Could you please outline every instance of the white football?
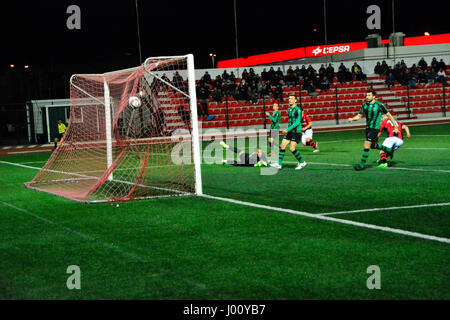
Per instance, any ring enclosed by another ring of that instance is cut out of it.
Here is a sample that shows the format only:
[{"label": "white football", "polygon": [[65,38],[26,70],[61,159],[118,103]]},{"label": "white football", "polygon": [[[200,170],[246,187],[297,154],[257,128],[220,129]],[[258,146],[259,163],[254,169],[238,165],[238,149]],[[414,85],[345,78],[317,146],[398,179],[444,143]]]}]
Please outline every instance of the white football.
[{"label": "white football", "polygon": [[141,102],[140,98],[136,96],[133,96],[129,98],[129,105],[135,108],[139,108],[141,106]]}]

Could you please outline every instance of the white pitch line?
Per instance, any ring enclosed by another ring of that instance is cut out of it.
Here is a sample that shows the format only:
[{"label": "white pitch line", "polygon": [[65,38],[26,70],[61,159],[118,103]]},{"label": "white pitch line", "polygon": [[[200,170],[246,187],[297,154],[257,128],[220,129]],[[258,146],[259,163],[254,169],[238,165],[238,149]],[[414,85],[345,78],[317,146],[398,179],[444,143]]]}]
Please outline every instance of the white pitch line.
[{"label": "white pitch line", "polygon": [[450,244],[450,239],[446,238],[423,234],[394,228],[386,227],[364,223],[341,219],[305,212],[282,208],[263,205],[242,201],[232,199],[213,196],[203,194],[202,197],[242,205],[263,209],[280,212],[283,212],[311,218],[321,220],[329,221],[375,230],[388,232],[418,238],[446,243]]},{"label": "white pitch line", "polygon": [[384,211],[397,210],[404,209],[421,208],[428,207],[449,206],[450,204],[450,203],[437,203],[435,204],[414,205],[410,206],[391,207],[383,208],[377,208],[365,209],[346,211],[331,212],[318,214],[320,216],[332,215],[343,214],[356,213],[365,212]]},{"label": "white pitch line", "polygon": [[449,148],[403,148],[403,150],[449,150]]}]

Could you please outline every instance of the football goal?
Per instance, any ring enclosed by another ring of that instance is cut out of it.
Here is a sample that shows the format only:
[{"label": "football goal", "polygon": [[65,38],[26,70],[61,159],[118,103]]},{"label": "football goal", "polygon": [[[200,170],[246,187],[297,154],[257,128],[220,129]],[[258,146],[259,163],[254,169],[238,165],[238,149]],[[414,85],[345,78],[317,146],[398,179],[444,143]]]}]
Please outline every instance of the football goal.
[{"label": "football goal", "polygon": [[123,201],[150,198],[202,194],[199,135],[193,54],[182,56],[148,58],[142,65],[134,68],[100,74],[76,74],[70,78],[70,91],[71,107],[69,124],[63,138],[59,143],[48,161],[32,181],[24,185],[29,188],[84,202]]}]

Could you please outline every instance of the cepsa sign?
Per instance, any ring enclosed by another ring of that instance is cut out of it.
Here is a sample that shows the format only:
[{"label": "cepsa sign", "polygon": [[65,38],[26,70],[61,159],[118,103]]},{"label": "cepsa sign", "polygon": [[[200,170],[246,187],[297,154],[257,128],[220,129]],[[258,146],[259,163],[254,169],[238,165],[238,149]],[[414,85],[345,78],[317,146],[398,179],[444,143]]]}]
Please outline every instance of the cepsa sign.
[{"label": "cepsa sign", "polygon": [[356,42],[354,43],[338,44],[323,46],[324,45],[306,47],[306,57],[317,57],[321,56],[337,54],[347,52],[365,49],[367,48],[367,42]]}]

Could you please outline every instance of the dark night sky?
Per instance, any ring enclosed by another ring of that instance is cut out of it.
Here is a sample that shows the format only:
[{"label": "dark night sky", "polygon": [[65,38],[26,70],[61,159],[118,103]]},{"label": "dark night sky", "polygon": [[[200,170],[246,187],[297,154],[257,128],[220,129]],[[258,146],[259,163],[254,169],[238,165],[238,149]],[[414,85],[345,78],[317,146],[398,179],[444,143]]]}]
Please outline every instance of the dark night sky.
[{"label": "dark night sky", "polygon": [[[70,0],[36,1],[28,0],[7,0],[1,2],[0,21],[2,48],[1,70],[13,63],[17,65],[29,64],[32,68],[62,70],[75,73],[95,73],[135,66],[139,64],[136,24],[135,0],[100,1]],[[214,1],[210,0],[191,1],[151,0],[139,0],[142,47],[143,57],[194,53],[197,68],[211,67],[210,51],[216,53],[218,60],[235,58],[233,0]],[[237,0],[239,56],[243,56],[324,43],[323,12],[323,1]],[[382,28],[379,32],[385,39],[392,31],[391,0],[353,0],[349,1],[327,0],[327,21],[328,43],[363,41],[366,36],[374,32],[366,28],[366,8],[375,3],[381,7]],[[425,30],[433,34],[450,32],[449,12],[450,8],[449,1],[429,0],[425,2],[402,0],[395,0],[395,15],[396,31],[404,32],[408,36],[422,35]],[[71,3],[81,7],[81,30],[68,30],[66,26],[67,14],[66,9]]]}]

